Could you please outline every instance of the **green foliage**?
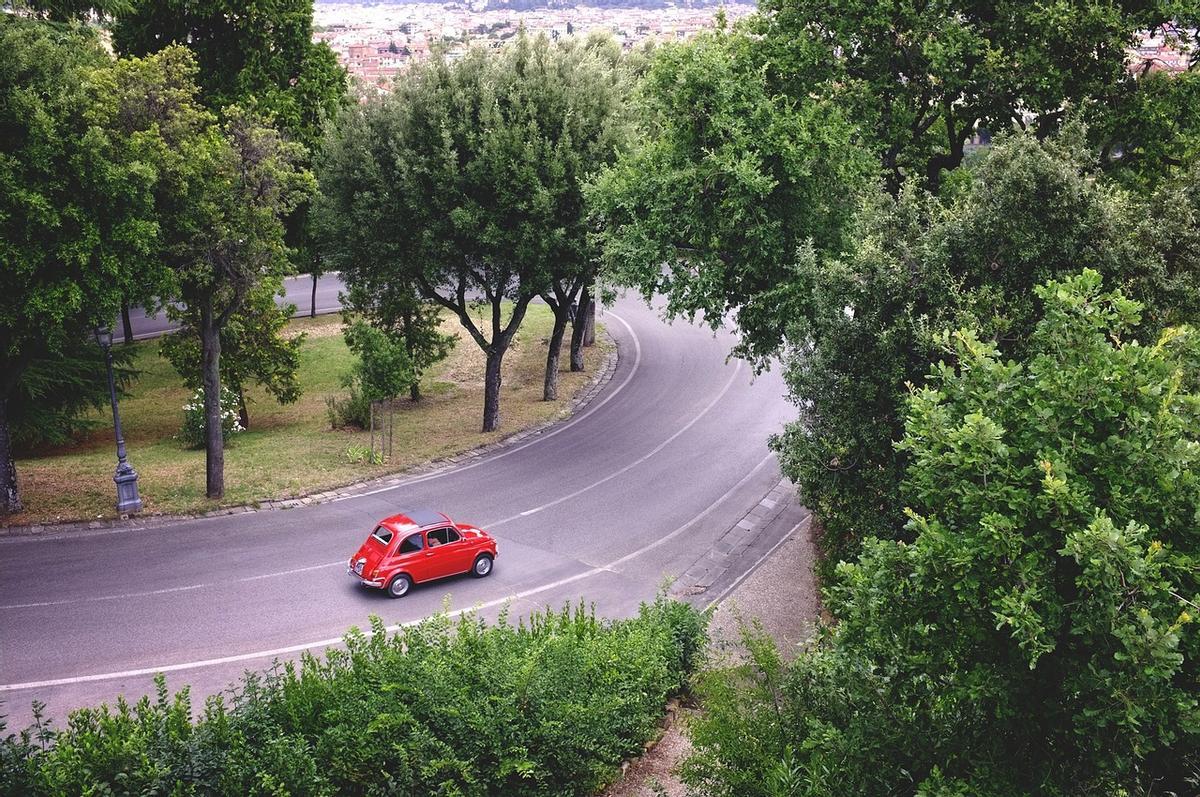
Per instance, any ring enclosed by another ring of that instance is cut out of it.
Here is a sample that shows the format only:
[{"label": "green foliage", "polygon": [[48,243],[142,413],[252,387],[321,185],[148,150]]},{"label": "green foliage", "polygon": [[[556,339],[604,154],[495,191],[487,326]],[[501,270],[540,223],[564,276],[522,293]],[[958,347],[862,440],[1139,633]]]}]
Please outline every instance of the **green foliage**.
[{"label": "green foliage", "polygon": [[1107,141],[1103,156],[1103,166],[1118,179],[1141,190],[1155,187],[1162,181],[1185,171],[1200,159],[1200,68],[1177,75],[1153,72],[1140,76],[1135,85],[1108,114],[1094,113]]},{"label": "green foliage", "polygon": [[103,20],[127,9],[126,0],[5,0],[0,6],[3,11],[11,10],[17,14],[55,22],[67,22],[72,21],[87,22],[93,14]]},{"label": "green foliage", "polygon": [[1046,135],[1062,125],[1065,108],[1094,102],[1097,119],[1110,112],[1113,98],[1137,92],[1138,84],[1127,68],[1127,52],[1143,32],[1170,23],[1187,39],[1186,29],[1195,28],[1200,11],[1195,3],[1166,0],[977,3],[954,0],[923,2],[908,0],[885,4],[847,0],[764,0],[749,26],[763,42],[762,64],[774,91],[795,99],[814,95],[845,108],[880,165],[894,193],[910,176],[936,183],[942,170],[960,165],[966,140],[979,126],[1000,134],[1016,126]]},{"label": "green foliage", "polygon": [[397,336],[389,335],[361,321],[347,327],[344,333],[348,348],[360,358],[355,365],[353,377],[364,398],[370,401],[393,399],[408,389],[418,377],[410,360],[404,341]]},{"label": "green foliage", "polygon": [[344,399],[334,396],[326,396],[326,408],[327,416],[331,429],[341,429],[349,427],[356,427],[360,429],[367,429],[370,423],[371,401],[364,396],[353,379],[353,374],[344,380],[344,386],[349,389],[348,394]]},{"label": "green foliage", "polygon": [[[392,308],[399,302],[409,307],[416,293],[454,312],[488,358],[483,429],[491,432],[498,424],[500,366],[531,300],[547,289],[557,273],[586,261],[591,252],[582,198],[583,184],[595,169],[611,159],[622,132],[613,117],[620,106],[621,85],[607,50],[570,41],[558,44],[523,33],[499,51],[476,46],[454,61],[439,53],[409,70],[389,97],[371,97],[345,113],[325,146],[321,201],[315,213],[327,265],[341,269],[354,301],[362,303],[369,319],[380,300],[380,328],[395,326]],[[479,304],[489,307],[489,323],[477,324],[470,311]]]},{"label": "green foliage", "polygon": [[1147,201],[1098,179],[1081,130],[1039,142],[1023,133],[1000,141],[969,171],[951,196],[942,200],[910,186],[894,201],[882,194],[863,206],[851,248],[842,258],[803,253],[797,264],[796,290],[812,297],[811,315],[792,317],[785,375],[801,417],[773,442],[789,475],[826,527],[822,544],[832,563],[856,555],[860,539],[869,536],[904,538],[903,502],[898,491],[908,454],[891,446],[903,434],[903,405],[909,384],[922,385],[928,363],[939,355],[938,330],[972,325],[1007,356],[1023,357],[1038,314],[1033,291],[1037,284],[1090,266],[1145,305],[1144,334],[1153,335],[1165,326],[1196,318],[1200,305],[1196,242],[1200,241],[1200,205],[1195,172],[1165,184]]},{"label": "green foliage", "polygon": [[346,448],[346,457],[349,462],[357,464],[370,464],[374,465],[383,464],[383,460],[381,454],[372,450],[370,446],[366,446],[357,444],[352,444]]},{"label": "green foliage", "polygon": [[[294,305],[277,306],[275,296],[283,292],[281,282],[276,278],[263,281],[253,288],[244,303],[220,330],[221,359],[220,372],[222,383],[243,399],[245,389],[251,381],[260,385],[282,405],[294,402],[302,395],[297,378],[300,348],[304,340],[304,333],[285,338],[282,334],[295,309]],[[161,353],[184,379],[186,386],[194,388],[202,385],[201,348],[196,328],[196,313],[187,309],[168,308],[168,315],[183,323],[179,330],[163,337],[160,344]]]},{"label": "green foliage", "polygon": [[[0,14],[0,50],[5,54],[0,72],[0,263],[0,374],[0,399],[8,396],[28,359],[60,350],[68,340],[84,337],[95,325],[112,319],[120,303],[121,263],[102,248],[100,241],[110,235],[120,236],[124,224],[136,225],[148,195],[142,163],[104,164],[110,152],[85,126],[87,76],[107,61],[97,38],[83,30],[35,23]],[[126,180],[139,185],[129,214],[111,219],[87,202],[98,192],[91,182],[104,178],[87,170],[93,164],[114,169],[106,175],[114,184]]]},{"label": "green foliage", "polygon": [[187,690],[171,698],[161,680],[156,698],[75,712],[64,730],[50,734],[44,751],[31,730],[0,742],[0,794],[67,795],[84,793],[251,794],[362,794],[500,796],[590,794],[614,776],[622,759],[637,752],[653,733],[667,697],[683,689],[703,644],[704,619],[689,607],[659,599],[628,620],[602,622],[582,608],[535,613],[515,627],[504,618],[490,627],[471,614],[454,624],[443,615],[389,634],[376,617],[369,636],[356,630],[347,635],[345,649],[274,669],[264,676],[247,675],[227,705],[214,697],[193,723]]},{"label": "green foliage", "polygon": [[289,138],[311,150],[320,142],[324,120],[335,117],[346,95],[346,74],[327,44],[312,42],[312,0],[228,3],[223,0],[132,0],[118,16],[113,29],[113,43],[120,53],[144,57],[173,44],[186,46],[195,56],[203,102],[217,113],[232,105],[250,107],[287,133]]},{"label": "green foliage", "polygon": [[798,248],[839,251],[846,242],[846,227],[855,209],[856,191],[869,181],[872,166],[865,153],[853,145],[854,128],[834,103],[784,96],[772,90],[761,67],[761,43],[739,31],[699,34],[692,42],[658,47],[635,98],[643,129],[640,142],[597,180],[589,198],[599,219],[604,261],[616,281],[636,286],[647,297],[665,293],[668,314],[692,317],[699,313],[714,327],[733,311],[744,339],[739,352],[764,360],[776,351],[789,318],[807,314],[810,297],[797,287],[793,265]]},{"label": "green foliage", "polygon": [[[701,755],[689,768],[689,779],[705,795],[841,794],[1102,795],[1196,793],[1200,771],[1200,566],[1195,520],[1200,500],[1200,339],[1191,327],[1169,327],[1145,346],[1136,339],[1144,306],[1119,292],[1104,293],[1096,270],[1082,274],[1036,288],[1045,310],[1020,362],[1004,359],[996,345],[972,330],[938,337],[946,357],[908,401],[902,449],[911,457],[904,485],[911,542],[871,540],[856,563],[843,563],[825,602],[838,621],[782,675],[767,655],[748,674],[757,685],[743,696],[719,679],[709,690],[713,708],[696,733]],[[759,745],[743,750],[729,741],[752,736]]]},{"label": "green foliage", "polygon": [[[24,370],[20,380],[8,400],[8,413],[14,442],[24,450],[31,450],[40,445],[63,445],[97,426],[97,422],[85,416],[88,410],[108,411],[110,404],[107,369],[103,351],[92,338],[66,342],[65,348],[46,358],[32,360]],[[133,351],[120,345],[112,348],[114,376],[119,399],[138,375],[133,366]]]},{"label": "green foliage", "polygon": [[[8,13],[0,15],[0,202],[0,363],[0,512],[21,507],[11,453],[7,404],[31,364],[44,363],[22,390],[25,410],[54,409],[57,429],[88,402],[69,395],[71,379],[79,375],[79,348],[97,325],[110,323],[124,297],[139,297],[163,285],[163,270],[156,258],[161,240],[157,205],[170,135],[187,112],[186,104],[158,105],[146,98],[177,96],[159,81],[142,84],[138,107],[162,113],[130,113],[127,64],[114,64],[93,33],[82,26],[35,22]],[[61,357],[74,360],[60,380],[43,365]],[[34,394],[47,397],[43,407],[31,407]]]},{"label": "green foliage", "polygon": [[[179,437],[187,447],[197,449],[204,448],[206,439],[206,421],[203,388],[197,388],[188,403],[183,406],[184,418]],[[239,421],[239,395],[228,387],[222,387],[220,411],[222,438],[226,443],[235,434],[244,430]]]}]

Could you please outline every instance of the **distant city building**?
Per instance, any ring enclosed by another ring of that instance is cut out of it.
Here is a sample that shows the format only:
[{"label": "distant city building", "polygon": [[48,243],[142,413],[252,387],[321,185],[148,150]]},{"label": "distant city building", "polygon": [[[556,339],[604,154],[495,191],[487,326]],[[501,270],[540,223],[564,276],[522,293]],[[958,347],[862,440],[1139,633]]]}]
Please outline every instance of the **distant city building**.
[{"label": "distant city building", "polygon": [[[427,58],[431,48],[443,42],[450,58],[462,56],[469,44],[482,43],[497,47],[516,35],[521,26],[532,33],[543,32],[554,38],[606,29],[627,50],[647,37],[668,40],[684,39],[714,25],[717,7],[615,8],[588,6],[518,10],[511,8],[488,8],[486,3],[459,4],[417,3],[412,4],[317,2],[314,11],[314,39],[327,42],[350,73],[369,85],[386,88],[409,64]],[[723,7],[727,19],[732,22],[756,11],[754,4],[734,3]]]},{"label": "distant city building", "polygon": [[1190,54],[1179,42],[1179,37],[1166,27],[1146,33],[1139,45],[1130,51],[1130,70],[1138,74],[1154,71],[1162,71],[1175,74],[1185,71],[1190,67]]}]

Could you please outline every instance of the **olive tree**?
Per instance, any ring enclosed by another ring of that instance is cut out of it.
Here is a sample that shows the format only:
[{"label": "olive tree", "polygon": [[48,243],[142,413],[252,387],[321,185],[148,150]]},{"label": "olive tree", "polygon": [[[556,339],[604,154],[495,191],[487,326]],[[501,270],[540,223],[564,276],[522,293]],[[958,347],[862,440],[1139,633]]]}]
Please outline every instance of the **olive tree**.
[{"label": "olive tree", "polygon": [[499,428],[502,362],[534,298],[551,294],[555,275],[580,263],[588,247],[583,218],[581,183],[590,158],[602,158],[611,147],[606,119],[615,89],[606,63],[591,50],[525,34],[496,52],[477,46],[455,61],[437,53],[399,78],[390,97],[370,99],[344,116],[344,129],[327,148],[327,158],[363,188],[346,198],[337,173],[323,170],[324,212],[340,214],[327,241],[353,240],[355,229],[374,237],[380,257],[342,269],[353,294],[358,283],[412,285],[427,299],[452,312],[486,356],[483,431]]}]

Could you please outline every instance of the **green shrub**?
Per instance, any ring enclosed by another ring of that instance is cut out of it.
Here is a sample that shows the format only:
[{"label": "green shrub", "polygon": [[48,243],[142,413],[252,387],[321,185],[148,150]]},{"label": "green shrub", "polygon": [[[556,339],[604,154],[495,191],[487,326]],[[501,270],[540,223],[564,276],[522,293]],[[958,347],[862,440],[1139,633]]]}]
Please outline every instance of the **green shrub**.
[{"label": "green shrub", "polygon": [[[204,388],[198,388],[183,409],[184,413],[184,420],[179,437],[189,448],[201,448],[205,447],[206,422],[204,406]],[[238,414],[239,400],[237,394],[227,387],[222,387],[220,403],[223,441],[228,442],[233,435],[243,431]]]},{"label": "green shrub", "polygon": [[327,416],[332,429],[340,429],[352,426],[361,429],[368,428],[370,420],[370,407],[371,403],[358,389],[352,380],[348,379],[345,384],[349,389],[348,397],[344,398],[333,396],[326,397]]},{"label": "green shrub", "polygon": [[247,675],[228,701],[210,698],[200,719],[193,722],[187,690],[171,698],[160,679],[157,699],[73,712],[65,730],[50,733],[41,745],[34,730],[0,741],[0,794],[43,795],[105,794],[242,795],[256,794],[553,795],[589,794],[613,778],[622,759],[638,752],[654,731],[668,697],[684,688],[704,643],[704,617],[689,607],[659,599],[631,619],[603,622],[582,607],[538,613],[513,626],[504,616],[492,626],[469,614],[455,623],[442,615],[389,635],[374,617],[370,635],[352,629],[344,648],[277,667],[263,675]]},{"label": "green shrub", "polygon": [[842,564],[825,603],[838,622],[785,671],[763,650],[748,670],[710,679],[700,688],[708,711],[694,734],[699,755],[687,768],[688,781],[704,796],[779,797],[786,795],[1117,795],[1200,794],[1200,535],[1195,531],[1200,488],[1200,334],[1188,327],[1169,328],[1145,346],[1135,338],[1143,307],[1118,293],[1104,294],[1096,271],[1084,274],[1036,289],[1046,309],[1023,363],[1012,362],[970,331],[944,336],[945,359],[908,399],[903,450],[911,457],[902,489],[908,504],[910,541],[867,540],[858,562]]}]

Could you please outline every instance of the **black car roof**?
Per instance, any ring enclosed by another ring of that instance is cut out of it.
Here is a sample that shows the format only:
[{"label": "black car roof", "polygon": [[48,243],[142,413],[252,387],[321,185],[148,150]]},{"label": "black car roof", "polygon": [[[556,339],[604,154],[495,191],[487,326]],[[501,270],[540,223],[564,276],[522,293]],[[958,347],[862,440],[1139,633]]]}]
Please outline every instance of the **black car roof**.
[{"label": "black car roof", "polygon": [[416,509],[406,509],[400,510],[399,514],[405,515],[414,523],[422,528],[445,523],[448,519],[443,513],[425,508],[418,508]]}]

